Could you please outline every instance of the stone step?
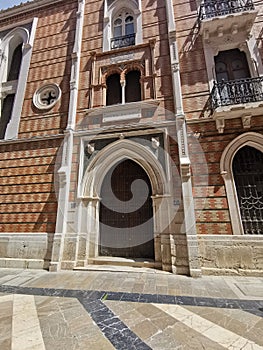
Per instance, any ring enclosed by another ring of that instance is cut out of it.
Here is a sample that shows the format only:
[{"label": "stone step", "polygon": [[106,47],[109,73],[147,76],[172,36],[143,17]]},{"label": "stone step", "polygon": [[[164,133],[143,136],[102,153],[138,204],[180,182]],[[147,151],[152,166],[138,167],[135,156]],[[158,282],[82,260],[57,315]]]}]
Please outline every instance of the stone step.
[{"label": "stone step", "polygon": [[84,267],[76,267],[75,270],[83,270],[87,269],[89,270],[95,267],[95,265],[100,266],[110,266],[129,267],[148,268],[161,269],[162,266],[160,262],[155,262],[154,260],[148,259],[134,259],[130,258],[112,257],[106,257],[102,256],[104,257],[89,258],[87,262],[88,262],[88,265]]}]

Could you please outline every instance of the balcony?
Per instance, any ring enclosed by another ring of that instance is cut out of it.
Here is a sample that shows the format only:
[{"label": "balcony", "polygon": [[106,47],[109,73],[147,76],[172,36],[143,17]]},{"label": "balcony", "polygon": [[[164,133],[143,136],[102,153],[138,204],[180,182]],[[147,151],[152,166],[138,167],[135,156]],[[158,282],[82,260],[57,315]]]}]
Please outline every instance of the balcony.
[{"label": "balcony", "polygon": [[238,80],[229,81],[225,82],[215,82],[211,93],[212,105],[213,111],[219,107],[234,105],[244,104],[263,101],[263,77],[259,77],[255,78],[250,78]]},{"label": "balcony", "polygon": [[225,34],[229,34],[233,35],[238,34],[241,30],[249,34],[257,14],[255,7],[252,0],[236,0],[232,1],[220,0],[215,0],[213,1],[206,1],[200,5],[198,17],[198,21],[201,34],[204,34],[206,40],[207,39],[212,36],[215,37],[221,37]]},{"label": "balcony", "polygon": [[200,5],[199,20],[200,21],[220,16],[223,16],[231,14],[239,13],[241,12],[255,10],[254,5],[252,0],[242,1],[243,0],[233,1],[220,1],[216,0],[218,1],[212,1],[206,2]]},{"label": "balcony", "polygon": [[111,39],[111,49],[115,49],[120,48],[127,47],[135,45],[135,33],[131,34],[118,37],[116,37]]}]

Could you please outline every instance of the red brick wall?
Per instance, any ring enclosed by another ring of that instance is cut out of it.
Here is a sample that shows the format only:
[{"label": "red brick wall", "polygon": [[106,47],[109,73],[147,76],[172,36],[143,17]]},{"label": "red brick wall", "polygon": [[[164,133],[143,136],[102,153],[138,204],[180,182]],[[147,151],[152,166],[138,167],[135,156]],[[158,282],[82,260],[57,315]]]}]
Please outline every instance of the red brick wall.
[{"label": "red brick wall", "polygon": [[[61,134],[67,125],[67,121],[69,98],[69,87],[71,67],[71,55],[74,42],[76,19],[77,1],[64,1],[59,4],[51,5],[1,21],[0,30],[7,25],[14,29],[20,21],[28,22],[32,21],[34,17],[38,18],[36,33],[33,48],[20,124],[18,137],[22,141],[18,143],[0,143],[0,232],[43,232],[54,233],[56,223],[57,199],[54,187],[54,168],[58,151],[63,137],[46,140],[33,141],[31,138]],[[35,90],[47,83],[57,83],[63,92],[60,100],[52,109],[45,111],[38,110],[33,105],[32,101]]]},{"label": "red brick wall", "polygon": [[55,231],[57,200],[54,185],[54,168],[57,151],[61,141],[59,138],[54,140],[27,142],[12,144],[0,145],[0,152],[1,156],[0,161],[0,232],[46,232],[51,233]]}]

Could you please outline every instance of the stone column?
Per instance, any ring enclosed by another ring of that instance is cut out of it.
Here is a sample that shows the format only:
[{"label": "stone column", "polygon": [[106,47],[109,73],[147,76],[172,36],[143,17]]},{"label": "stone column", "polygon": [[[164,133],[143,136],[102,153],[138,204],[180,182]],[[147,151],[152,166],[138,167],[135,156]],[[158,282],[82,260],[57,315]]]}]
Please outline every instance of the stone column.
[{"label": "stone column", "polygon": [[178,144],[181,174],[184,215],[184,219],[186,232],[188,252],[189,262],[189,267],[190,275],[196,277],[201,275],[200,265],[199,261],[198,244],[196,232],[196,227],[194,207],[191,178],[189,153],[188,152],[188,145],[186,129],[186,123],[183,109],[183,105],[181,87],[180,72],[179,59],[176,35],[176,29],[174,17],[173,3],[172,0],[166,0],[166,11],[168,27],[168,31],[170,51],[170,62],[172,69],[172,73],[173,93],[175,109],[176,124]]},{"label": "stone column", "polygon": [[170,232],[170,216],[171,196],[167,195],[157,195],[153,196],[152,195],[154,214],[153,212],[154,222],[154,229],[155,251],[155,258],[156,262],[162,262],[162,269],[165,271],[172,271],[171,251]]}]

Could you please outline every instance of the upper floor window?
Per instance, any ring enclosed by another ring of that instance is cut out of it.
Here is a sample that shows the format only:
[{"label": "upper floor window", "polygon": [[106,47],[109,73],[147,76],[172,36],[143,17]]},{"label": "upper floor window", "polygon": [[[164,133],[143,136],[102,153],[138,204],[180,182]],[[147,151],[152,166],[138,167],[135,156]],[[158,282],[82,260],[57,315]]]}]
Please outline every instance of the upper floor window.
[{"label": "upper floor window", "polygon": [[135,37],[134,18],[132,14],[128,11],[127,10],[123,10],[113,21],[113,37],[111,40],[111,47],[112,49],[135,45]]},{"label": "upper floor window", "polygon": [[116,1],[105,0],[104,23],[103,46],[103,51],[107,51],[111,49],[115,49],[124,47],[128,47],[134,45],[142,43],[142,19],[141,15],[140,4],[141,0],[131,0],[128,2],[124,0],[114,0]]},{"label": "upper floor window", "polygon": [[34,36],[36,29],[37,19],[34,19],[32,22],[8,31],[0,32],[0,115],[0,139],[11,139],[17,137],[24,96],[32,51],[32,45]]},{"label": "upper floor window", "polygon": [[127,72],[125,76],[125,80],[121,82],[120,74],[115,73],[107,77],[106,82],[107,89],[106,98],[106,105],[122,104],[132,102],[141,101],[141,83],[140,81],[141,75],[140,71],[136,70],[132,70]]}]

